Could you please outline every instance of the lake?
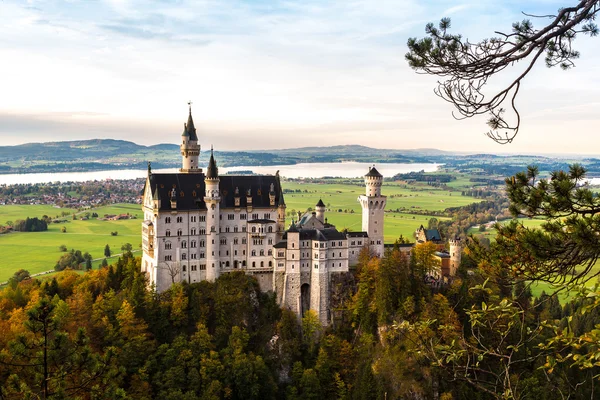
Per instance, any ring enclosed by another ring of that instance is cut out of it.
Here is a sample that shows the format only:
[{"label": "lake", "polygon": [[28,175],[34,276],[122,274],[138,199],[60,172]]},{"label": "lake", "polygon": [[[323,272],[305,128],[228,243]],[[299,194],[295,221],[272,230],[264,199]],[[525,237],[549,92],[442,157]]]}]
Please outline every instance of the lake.
[{"label": "lake", "polygon": [[[308,178],[335,177],[351,178],[365,175],[373,164],[369,163],[349,162],[341,163],[307,163],[291,165],[257,166],[219,167],[220,174],[239,171],[251,171],[258,174],[275,174],[278,170],[282,177],[293,178]],[[147,170],[120,170],[77,172],[52,173],[14,174],[0,174],[0,184],[27,184],[70,181],[77,182],[112,179],[117,180],[143,178],[147,176]],[[423,170],[427,172],[434,172],[443,164],[431,163],[416,163],[412,164],[402,163],[382,163],[376,165],[377,170],[385,177],[391,177],[399,173],[417,172]],[[157,173],[176,172],[177,168],[171,169],[157,169],[152,171]]]}]

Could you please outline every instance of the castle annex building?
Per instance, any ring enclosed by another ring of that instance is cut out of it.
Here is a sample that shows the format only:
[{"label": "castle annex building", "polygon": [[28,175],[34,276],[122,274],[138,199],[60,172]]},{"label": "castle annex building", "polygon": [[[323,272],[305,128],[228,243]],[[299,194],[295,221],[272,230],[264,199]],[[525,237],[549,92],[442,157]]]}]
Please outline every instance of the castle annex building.
[{"label": "castle annex building", "polygon": [[384,255],[384,212],[387,198],[381,194],[383,177],[373,166],[365,176],[366,192],[358,198],[362,208],[362,232],[341,232],[327,221],[325,204],[319,199],[314,212],[302,215],[286,229],[286,207],[279,175],[219,175],[212,149],[206,172],[198,165],[200,147],[190,108],[188,119],[181,136],[182,166],[178,173],[153,173],[149,166],[142,202],[144,217],[142,225],[142,268],[159,292],[168,289],[173,283],[184,281],[191,283],[206,280],[213,281],[224,273],[241,270],[256,277],[262,291],[275,291],[279,303],[301,316],[308,308],[316,311],[322,324],[329,323],[330,282],[333,274],[348,272],[348,266],[356,263],[361,249],[367,245],[374,254]]}]

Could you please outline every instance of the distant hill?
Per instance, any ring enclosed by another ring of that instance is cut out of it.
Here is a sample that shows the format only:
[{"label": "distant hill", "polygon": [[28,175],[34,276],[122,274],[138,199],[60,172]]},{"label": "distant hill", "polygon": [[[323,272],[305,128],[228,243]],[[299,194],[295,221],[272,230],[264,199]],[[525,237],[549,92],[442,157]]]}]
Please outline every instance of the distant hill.
[{"label": "distant hill", "polygon": [[[145,168],[149,159],[154,168],[172,168],[180,165],[179,146],[174,144],[159,144],[146,146],[123,140],[103,139],[37,143],[31,143],[13,146],[0,146],[0,173],[56,172],[97,170],[104,169],[124,169]],[[330,162],[349,161],[382,163],[389,162],[405,163],[438,161],[437,157],[452,154],[434,149],[408,150],[378,149],[357,145],[340,145],[325,147],[307,147],[292,149],[249,151],[215,152],[221,166],[230,166],[289,165],[299,163]],[[200,159],[200,163],[206,163],[208,158],[207,151],[202,151]]]}]

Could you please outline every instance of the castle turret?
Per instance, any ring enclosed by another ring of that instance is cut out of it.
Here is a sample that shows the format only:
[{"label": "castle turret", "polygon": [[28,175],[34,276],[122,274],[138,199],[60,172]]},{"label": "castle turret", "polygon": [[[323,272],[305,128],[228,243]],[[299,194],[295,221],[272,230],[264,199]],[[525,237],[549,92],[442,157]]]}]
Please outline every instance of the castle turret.
[{"label": "castle turret", "polygon": [[186,173],[201,173],[202,169],[198,167],[198,162],[200,150],[200,146],[198,143],[198,139],[191,112],[191,102],[189,103],[189,114],[187,123],[184,124],[184,129],[182,135],[182,142],[180,147],[182,158],[182,167],[179,172]]},{"label": "castle turret", "polygon": [[279,188],[279,195],[277,207],[277,241],[281,241],[285,230],[286,206],[283,193],[281,186],[279,177],[279,173],[277,172],[276,176]]},{"label": "castle turret", "polygon": [[375,254],[381,257],[384,252],[384,214],[386,203],[386,196],[381,196],[381,188],[383,181],[383,177],[373,165],[365,176],[365,180],[366,194],[359,196],[358,200],[362,208],[362,230],[368,233],[370,250]]},{"label": "castle turret", "polygon": [[325,216],[326,207],[321,198],[317,204],[316,203],[315,209],[316,213],[316,217],[321,223],[325,223],[325,219],[324,214]]},{"label": "castle turret", "polygon": [[449,241],[450,261],[450,276],[452,277],[456,276],[459,267],[461,263],[462,249],[462,243],[461,239],[457,237],[457,238],[453,239]]},{"label": "castle turret", "polygon": [[205,179],[205,194],[204,201],[207,209],[206,220],[206,256],[207,260],[206,269],[206,280],[213,281],[219,277],[220,273],[219,248],[219,239],[220,203],[221,199],[220,195],[219,186],[220,180],[218,175],[218,171],[212,148],[211,149],[211,154]]}]

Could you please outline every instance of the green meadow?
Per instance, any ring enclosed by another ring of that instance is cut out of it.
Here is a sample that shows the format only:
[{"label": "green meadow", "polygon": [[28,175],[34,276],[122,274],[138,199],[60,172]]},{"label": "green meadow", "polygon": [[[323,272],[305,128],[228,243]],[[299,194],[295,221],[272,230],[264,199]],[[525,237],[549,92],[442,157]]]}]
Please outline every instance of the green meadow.
[{"label": "green meadow", "polygon": [[[142,214],[140,206],[135,204],[117,204],[109,206],[96,208],[85,211],[98,213],[101,217],[105,214],[117,214],[128,213],[135,215],[138,219],[133,219],[114,221],[105,221],[93,219],[83,221],[79,220],[72,220],[72,216],[63,217],[66,221],[58,224],[52,223],[45,232],[14,232],[0,236],[0,247],[2,251],[2,257],[0,261],[0,282],[5,281],[18,269],[23,268],[28,270],[32,274],[45,271],[52,270],[57,261],[64,253],[59,250],[59,246],[64,244],[68,248],[90,253],[94,259],[101,259],[93,264],[98,265],[104,257],[104,249],[107,243],[113,253],[120,253],[121,246],[126,243],[132,243],[134,250],[138,249],[141,242],[141,222]],[[9,206],[0,206],[0,221],[14,220],[45,215],[53,216],[60,215],[61,211],[72,212],[76,210],[34,205],[26,206]],[[114,231],[118,231],[117,237],[110,234]],[[62,226],[66,227],[66,233],[61,232]]]}]

